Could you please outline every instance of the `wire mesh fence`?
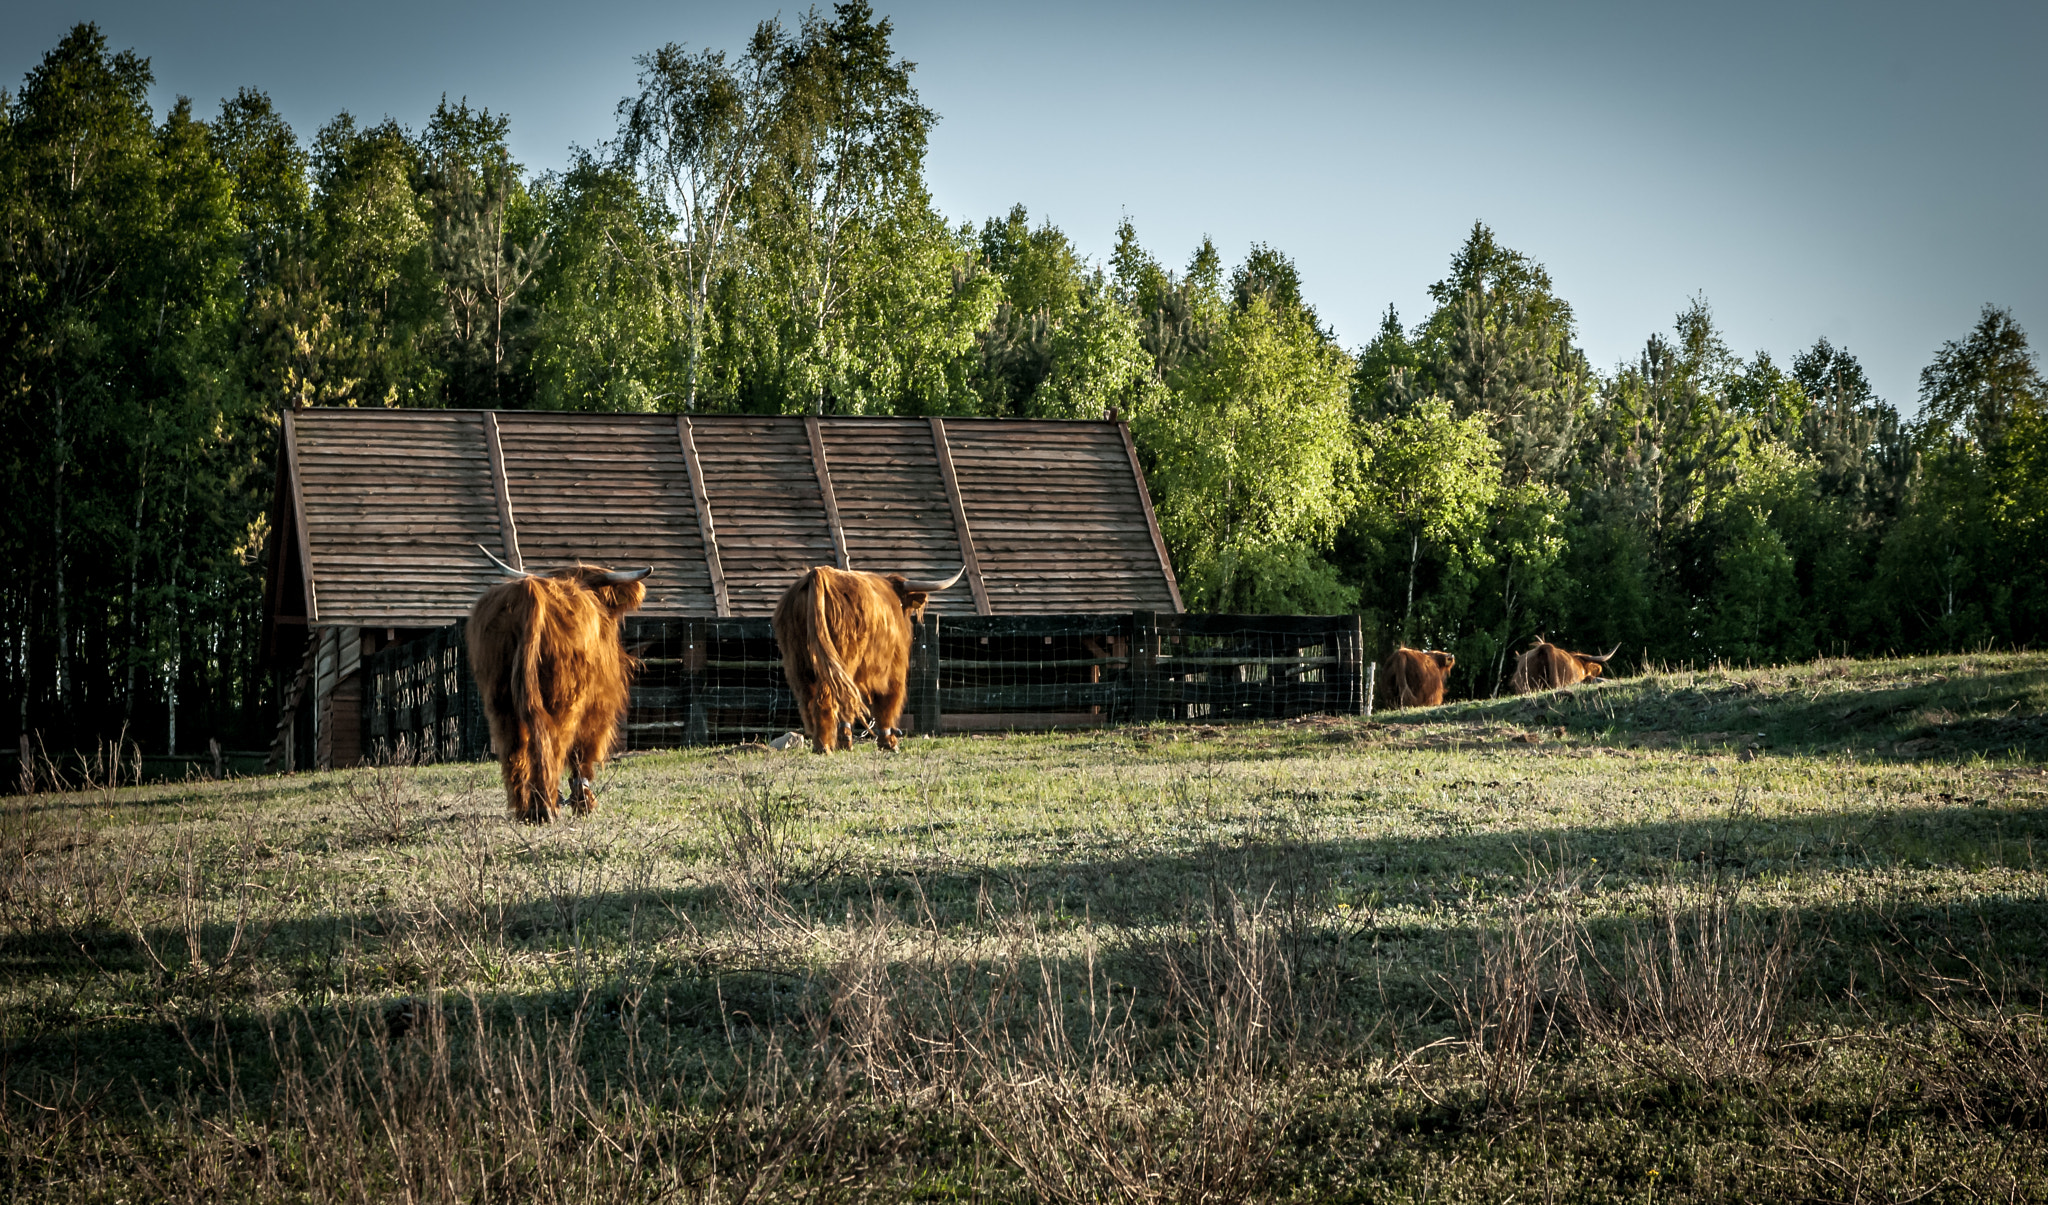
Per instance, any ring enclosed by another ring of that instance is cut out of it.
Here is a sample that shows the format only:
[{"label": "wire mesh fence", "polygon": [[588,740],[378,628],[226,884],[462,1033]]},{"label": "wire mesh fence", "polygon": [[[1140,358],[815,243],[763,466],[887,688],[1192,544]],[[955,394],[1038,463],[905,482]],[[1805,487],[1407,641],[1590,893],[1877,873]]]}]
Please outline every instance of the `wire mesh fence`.
[{"label": "wire mesh fence", "polygon": [[[1070,728],[1152,722],[1290,718],[1313,713],[1356,714],[1369,711],[1373,668],[1357,616],[1197,615],[1143,612],[928,618],[913,630],[907,703],[900,727],[909,733]],[[623,733],[625,749],[646,749],[763,739],[802,728],[796,702],[787,685],[768,618],[667,620],[635,617],[622,630],[626,649],[640,660]],[[425,761],[488,757],[488,738],[458,625],[365,659],[364,728],[368,756],[387,760],[402,738]]]},{"label": "wire mesh fence", "polygon": [[730,742],[776,735],[802,726],[794,697],[787,688],[770,622],[767,618],[702,620],[657,620],[629,619],[623,635],[627,650],[640,660],[626,724],[625,747],[640,749]]},{"label": "wire mesh fence", "polygon": [[362,725],[364,758],[383,765],[402,752],[406,760],[423,763],[481,760],[490,755],[488,727],[469,666],[464,623],[458,622],[407,643],[363,657]]}]

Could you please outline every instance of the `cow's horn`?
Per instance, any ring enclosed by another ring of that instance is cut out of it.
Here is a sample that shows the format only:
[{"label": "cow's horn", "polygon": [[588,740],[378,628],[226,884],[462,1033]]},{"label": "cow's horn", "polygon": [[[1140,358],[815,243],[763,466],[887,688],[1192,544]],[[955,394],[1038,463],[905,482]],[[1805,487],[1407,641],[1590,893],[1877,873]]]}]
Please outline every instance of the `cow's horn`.
[{"label": "cow's horn", "polygon": [[1608,654],[1587,658],[1604,665],[1619,651],[1619,643],[1618,643]]},{"label": "cow's horn", "polygon": [[476,545],[480,551],[506,574],[513,577],[526,577],[533,576],[525,571],[511,566],[493,554],[480,543]]},{"label": "cow's horn", "polygon": [[950,588],[959,582],[965,571],[964,565],[952,577],[943,581],[922,581],[906,579],[906,587],[910,589],[929,593],[943,591]]},{"label": "cow's horn", "polygon": [[617,570],[608,572],[603,579],[605,585],[621,585],[642,580],[650,575],[652,571],[652,566],[635,570]]}]

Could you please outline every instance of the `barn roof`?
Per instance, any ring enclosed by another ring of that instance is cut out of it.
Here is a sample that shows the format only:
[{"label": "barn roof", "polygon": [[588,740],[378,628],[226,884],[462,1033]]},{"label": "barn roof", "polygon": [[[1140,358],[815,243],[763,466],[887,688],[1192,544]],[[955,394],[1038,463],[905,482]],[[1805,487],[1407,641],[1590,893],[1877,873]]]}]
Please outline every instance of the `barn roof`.
[{"label": "barn roof", "polygon": [[269,598],[269,615],[285,624],[433,627],[462,618],[481,591],[501,578],[475,548],[480,543],[512,564],[543,571],[575,562],[654,568],[643,613],[654,616],[763,616],[801,570],[820,563],[941,578],[966,564],[962,585],[933,599],[940,614],[1010,614],[1181,609],[1179,595],[1128,433],[1121,423],[940,419],[695,416],[508,411],[307,409],[285,415]]}]

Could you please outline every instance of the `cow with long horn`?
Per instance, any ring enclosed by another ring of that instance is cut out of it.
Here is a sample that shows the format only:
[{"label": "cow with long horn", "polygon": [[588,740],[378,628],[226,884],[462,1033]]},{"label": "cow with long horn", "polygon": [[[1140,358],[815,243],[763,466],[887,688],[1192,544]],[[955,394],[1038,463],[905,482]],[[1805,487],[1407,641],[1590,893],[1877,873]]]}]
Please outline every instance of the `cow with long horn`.
[{"label": "cow with long horn", "polygon": [[567,802],[580,815],[595,809],[594,774],[607,758],[627,708],[630,676],[636,662],[622,647],[619,630],[622,617],[641,606],[650,569],[617,571],[580,564],[543,576],[515,568],[478,546],[511,579],[488,590],[473,607],[466,630],[470,661],[501,768],[511,817],[527,823],[548,823],[559,815],[559,790],[565,766],[572,777]]},{"label": "cow with long horn", "polygon": [[1572,652],[1550,643],[1539,635],[1531,648],[1519,655],[1509,682],[1510,690],[1517,695],[1562,688],[1599,677],[1605,673],[1608,663],[1619,650],[1619,643],[1606,655],[1591,655]]},{"label": "cow with long horn", "polygon": [[809,570],[780,598],[771,619],[786,678],[815,753],[851,747],[853,722],[872,719],[880,749],[891,752],[898,746],[898,725],[906,699],[912,623],[922,620],[930,595],[955,586],[966,569],[943,581],[916,581],[897,574],[886,575],[821,566]]}]

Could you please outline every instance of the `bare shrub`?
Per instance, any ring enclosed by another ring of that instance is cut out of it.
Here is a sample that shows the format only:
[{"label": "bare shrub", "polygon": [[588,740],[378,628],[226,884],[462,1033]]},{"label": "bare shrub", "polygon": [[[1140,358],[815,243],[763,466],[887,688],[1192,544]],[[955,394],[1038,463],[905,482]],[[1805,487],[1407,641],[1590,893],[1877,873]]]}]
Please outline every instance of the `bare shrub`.
[{"label": "bare shrub", "polygon": [[127,1197],[169,1202],[402,1200],[437,1205],[503,1200],[582,1203],[678,1200],[709,1203],[828,1198],[844,1178],[836,1163],[846,1106],[837,1079],[775,1045],[741,1063],[730,1078],[692,1086],[644,1057],[634,1057],[595,1086],[583,1068],[584,1015],[493,1022],[479,1000],[430,993],[390,1011],[366,1002],[324,1017],[301,1012],[270,1018],[267,1056],[277,1071],[263,1093],[250,1092],[229,1046],[188,1034],[195,1082],[152,1116],[152,1132],[140,1134],[112,1119],[74,1085],[50,1081],[17,1096],[29,1109],[0,1123],[20,1170],[38,1176],[49,1200]]},{"label": "bare shrub", "polygon": [[1612,965],[1591,953],[1587,990],[1575,1010],[1588,1036],[1611,1044],[1622,1057],[1646,1071],[1669,1078],[1687,1078],[1705,1087],[1721,1077],[1756,1073],[1778,1034],[1780,1017],[1795,967],[1799,922],[1796,912],[1784,910],[1765,920],[1741,906],[1739,885],[1720,882],[1701,888],[1666,887],[1650,924],[1623,932],[1619,960]]},{"label": "bare shrub", "polygon": [[348,813],[364,836],[394,844],[404,840],[423,806],[416,780],[416,769],[419,759],[408,737],[400,735],[387,758],[374,761],[352,773],[344,785],[343,802]]},{"label": "bare shrub", "polygon": [[1480,928],[1473,960],[1440,977],[1437,992],[1457,1021],[1464,1049],[1477,1066],[1488,1110],[1515,1111],[1530,1087],[1538,1064],[1560,1031],[1559,1021],[1584,994],[1579,958],[1586,941],[1583,925],[1556,897],[1554,884],[1541,884],[1511,899],[1499,928]]},{"label": "bare shrub", "polygon": [[0,800],[0,934],[23,935],[35,932],[85,928],[108,923],[120,906],[123,895],[114,856],[101,835],[83,822],[74,809],[47,808],[45,797],[10,796]]},{"label": "bare shrub", "polygon": [[781,775],[771,772],[738,774],[734,795],[714,812],[714,877],[731,917],[764,941],[770,927],[806,931],[810,926],[802,915],[788,907],[787,890],[808,887],[846,869],[852,857],[845,841],[820,834],[810,822],[812,801],[792,789]]},{"label": "bare shrub", "polygon": [[1257,1197],[1276,1163],[1300,1050],[1289,1036],[1303,1031],[1280,933],[1263,906],[1232,895],[1189,931],[1152,948],[1149,990],[1122,983],[1104,963],[1091,929],[1063,955],[1055,950],[1058,928],[1023,910],[998,923],[1002,939],[970,960],[946,956],[929,910],[908,927],[877,905],[832,973],[830,1026],[844,1044],[847,1068],[881,1099],[922,1110],[946,1110],[985,1139],[1022,1176],[1036,1199],[1060,1201],[1237,1201]]},{"label": "bare shrub", "polygon": [[[177,982],[183,987],[222,990],[254,973],[261,953],[284,915],[276,893],[259,881],[259,865],[264,857],[256,813],[251,812],[224,858],[211,855],[190,827],[180,827],[166,849],[133,848],[120,867],[122,919],[160,983]],[[165,912],[146,915],[138,910],[134,879],[145,869],[174,878]],[[171,943],[183,946],[181,961]]]},{"label": "bare shrub", "polygon": [[1923,1099],[1937,1110],[1973,1128],[2002,1131],[2012,1127],[2038,1128],[2048,1124],[2048,987],[2038,970],[2028,973],[1998,960],[1986,962],[1961,950],[1950,940],[1938,951],[1923,954],[1918,965],[1897,968],[1895,972],[1912,996],[1924,1004],[1934,1024],[1924,1036],[1894,1035],[1906,1063],[1914,1068],[1923,1086]]}]

